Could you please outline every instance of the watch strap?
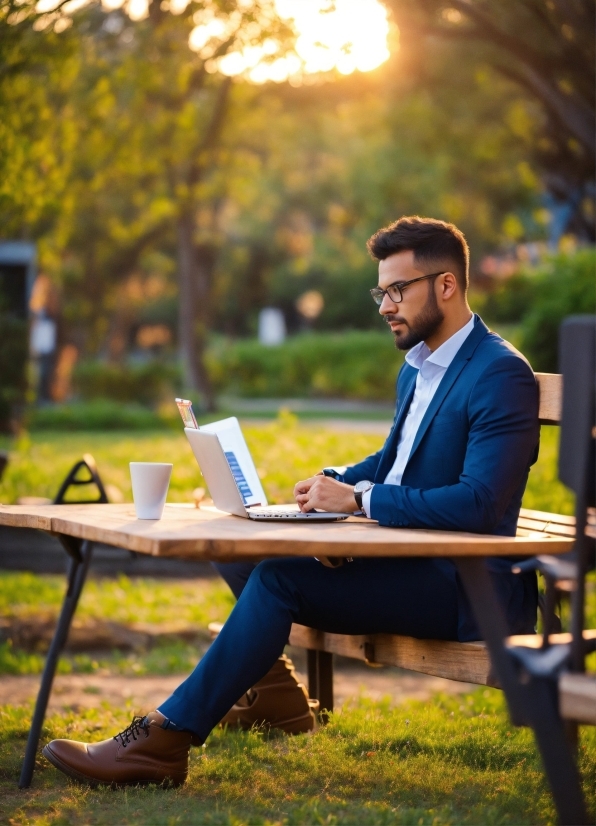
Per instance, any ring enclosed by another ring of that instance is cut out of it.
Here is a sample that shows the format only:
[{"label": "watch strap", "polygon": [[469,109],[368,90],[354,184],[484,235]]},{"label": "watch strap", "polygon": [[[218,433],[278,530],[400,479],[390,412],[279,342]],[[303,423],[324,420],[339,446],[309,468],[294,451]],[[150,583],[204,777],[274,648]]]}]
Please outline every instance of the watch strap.
[{"label": "watch strap", "polygon": [[359,511],[362,511],[363,507],[362,499],[363,493],[362,491],[358,491],[354,490],[354,497]]}]

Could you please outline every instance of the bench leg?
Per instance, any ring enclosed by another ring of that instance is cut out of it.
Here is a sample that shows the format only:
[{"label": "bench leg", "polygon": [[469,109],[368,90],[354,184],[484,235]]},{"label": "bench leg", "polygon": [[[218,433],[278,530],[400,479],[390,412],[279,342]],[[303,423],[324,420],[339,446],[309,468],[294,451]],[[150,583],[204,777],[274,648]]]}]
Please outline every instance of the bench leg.
[{"label": "bench leg", "polygon": [[556,680],[529,676],[528,683],[522,683],[512,657],[506,647],[507,627],[483,558],[462,557],[455,560],[456,564],[481,632],[486,643],[494,670],[506,696],[512,721],[516,726],[525,725],[533,729],[561,824],[571,826],[590,823],[584,801],[579,773],[565,731],[565,726],[558,713]]},{"label": "bench leg", "polygon": [[78,554],[69,540],[71,559],[67,587],[56,629],[46,659],[27,743],[19,784],[19,788],[29,788],[33,776],[38,745],[59,657],[66,642],[69,630],[86,577],[92,555],[92,543],[85,541],[81,542]]},{"label": "bench leg", "polygon": [[333,695],[333,654],[317,650],[307,649],[307,661],[309,696],[313,699],[317,699],[320,703],[320,721],[324,724],[328,722],[329,712],[333,711],[334,702]]}]

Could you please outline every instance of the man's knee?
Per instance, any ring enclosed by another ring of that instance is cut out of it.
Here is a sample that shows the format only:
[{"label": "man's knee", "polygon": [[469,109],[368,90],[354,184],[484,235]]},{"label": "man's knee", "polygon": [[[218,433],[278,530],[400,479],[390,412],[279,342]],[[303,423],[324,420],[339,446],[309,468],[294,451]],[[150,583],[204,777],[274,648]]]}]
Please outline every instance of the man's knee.
[{"label": "man's knee", "polygon": [[247,584],[247,588],[258,590],[263,589],[287,605],[293,604],[299,596],[301,583],[311,563],[318,565],[313,559],[280,558],[264,560],[256,566]]}]

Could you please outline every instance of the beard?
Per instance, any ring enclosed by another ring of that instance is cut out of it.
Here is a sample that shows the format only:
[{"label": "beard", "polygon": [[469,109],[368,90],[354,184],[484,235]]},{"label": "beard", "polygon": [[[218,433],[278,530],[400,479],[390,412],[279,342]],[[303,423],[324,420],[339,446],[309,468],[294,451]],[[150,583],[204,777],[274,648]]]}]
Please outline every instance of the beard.
[{"label": "beard", "polygon": [[434,284],[429,284],[429,289],[427,301],[420,313],[414,319],[410,324],[404,318],[398,315],[389,315],[384,318],[388,322],[399,322],[406,326],[406,332],[398,331],[394,332],[395,346],[401,350],[408,350],[433,335],[438,329],[444,320],[444,314],[439,307],[434,290]]}]

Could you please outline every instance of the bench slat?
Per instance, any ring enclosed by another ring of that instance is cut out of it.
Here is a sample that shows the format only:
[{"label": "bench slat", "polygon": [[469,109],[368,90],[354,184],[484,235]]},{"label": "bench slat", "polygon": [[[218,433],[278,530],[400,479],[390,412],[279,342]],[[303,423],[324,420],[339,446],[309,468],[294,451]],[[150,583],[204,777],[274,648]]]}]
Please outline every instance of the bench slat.
[{"label": "bench slat", "polygon": [[523,535],[520,530],[524,529],[531,532],[545,533],[550,535],[574,538],[575,534],[575,526],[553,523],[549,521],[543,521],[541,522],[520,517],[517,524],[519,535]]},{"label": "bench slat", "polygon": [[462,643],[436,640],[421,640],[409,637],[389,634],[359,635],[344,635],[327,633],[294,623],[290,636],[290,645],[315,650],[323,651],[382,665],[393,666],[454,680],[484,685],[497,685],[491,674],[490,660],[483,642]]},{"label": "bench slat", "polygon": [[575,516],[559,514],[524,508],[520,508],[520,517],[540,521],[552,522],[553,524],[568,525],[574,527],[576,522]]},{"label": "bench slat", "polygon": [[560,424],[562,409],[562,394],[563,388],[562,375],[558,374],[542,373],[534,373],[539,385],[539,419],[541,424]]}]

